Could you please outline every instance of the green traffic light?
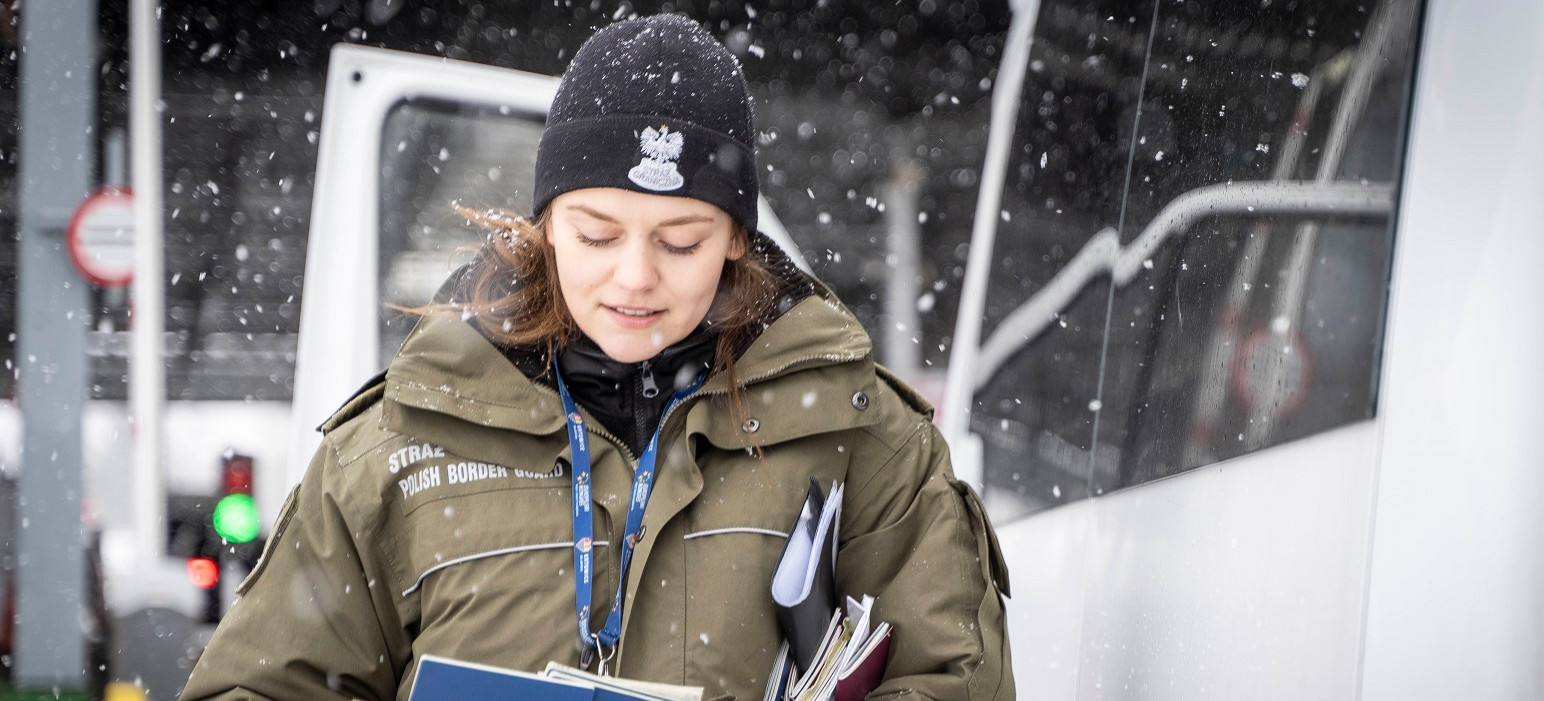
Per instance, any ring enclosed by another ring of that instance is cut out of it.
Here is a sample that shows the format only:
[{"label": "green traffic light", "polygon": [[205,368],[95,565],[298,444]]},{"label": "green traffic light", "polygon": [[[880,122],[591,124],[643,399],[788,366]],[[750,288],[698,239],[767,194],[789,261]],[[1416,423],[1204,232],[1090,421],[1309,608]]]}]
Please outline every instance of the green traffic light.
[{"label": "green traffic light", "polygon": [[260,517],[254,500],[250,495],[240,494],[232,494],[224,497],[216,504],[213,515],[213,525],[217,534],[227,542],[236,543],[248,543],[258,536],[260,528]]}]

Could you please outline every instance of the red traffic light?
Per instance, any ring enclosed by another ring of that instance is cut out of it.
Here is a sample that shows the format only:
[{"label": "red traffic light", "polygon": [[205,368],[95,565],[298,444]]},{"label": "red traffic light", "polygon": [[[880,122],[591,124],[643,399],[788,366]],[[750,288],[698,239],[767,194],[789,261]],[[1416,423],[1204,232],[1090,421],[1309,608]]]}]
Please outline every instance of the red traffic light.
[{"label": "red traffic light", "polygon": [[191,582],[200,589],[212,589],[218,584],[219,576],[219,567],[215,561],[207,558],[189,558],[187,562],[187,569]]},{"label": "red traffic light", "polygon": [[252,495],[253,491],[253,457],[237,453],[230,452],[222,457],[221,495],[240,494]]}]

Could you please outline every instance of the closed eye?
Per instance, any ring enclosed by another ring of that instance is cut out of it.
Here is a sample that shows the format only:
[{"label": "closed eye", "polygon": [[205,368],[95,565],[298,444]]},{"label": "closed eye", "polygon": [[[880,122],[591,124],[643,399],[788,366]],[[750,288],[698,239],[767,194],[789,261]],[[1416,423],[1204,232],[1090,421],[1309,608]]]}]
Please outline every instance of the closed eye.
[{"label": "closed eye", "polygon": [[691,255],[701,248],[702,242],[698,242],[685,247],[680,247],[661,241],[660,243],[666,252],[675,255]]}]

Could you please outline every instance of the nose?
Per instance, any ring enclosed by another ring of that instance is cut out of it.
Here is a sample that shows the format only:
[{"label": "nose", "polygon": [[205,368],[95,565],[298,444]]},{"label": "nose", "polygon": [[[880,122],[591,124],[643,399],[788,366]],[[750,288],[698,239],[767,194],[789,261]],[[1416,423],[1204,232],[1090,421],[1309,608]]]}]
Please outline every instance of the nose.
[{"label": "nose", "polygon": [[629,290],[642,291],[651,289],[658,284],[660,278],[654,251],[647,240],[629,243],[621,248],[613,275],[613,281],[619,286]]}]

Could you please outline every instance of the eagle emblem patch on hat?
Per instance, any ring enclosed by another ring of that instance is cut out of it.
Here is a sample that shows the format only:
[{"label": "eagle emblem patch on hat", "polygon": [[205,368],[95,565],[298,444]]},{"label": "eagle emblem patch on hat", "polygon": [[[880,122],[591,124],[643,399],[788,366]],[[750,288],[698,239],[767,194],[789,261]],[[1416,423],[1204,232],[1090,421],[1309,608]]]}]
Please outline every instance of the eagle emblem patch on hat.
[{"label": "eagle emblem patch on hat", "polygon": [[661,126],[658,130],[648,126],[641,132],[639,149],[644,155],[643,159],[628,172],[629,180],[644,188],[659,192],[665,192],[680,189],[684,184],[684,177],[677,171],[676,162],[682,155],[684,143],[683,135],[678,132],[671,133],[668,126]]}]

